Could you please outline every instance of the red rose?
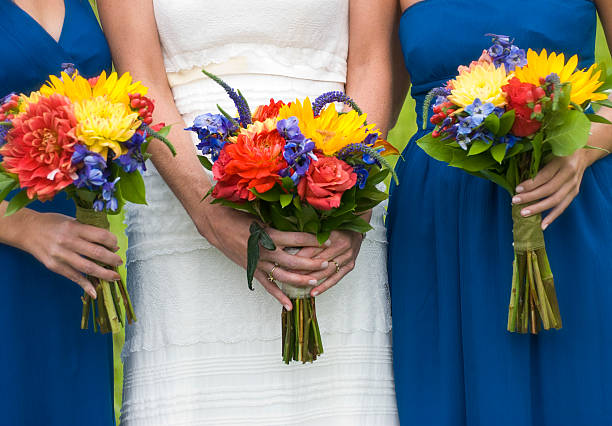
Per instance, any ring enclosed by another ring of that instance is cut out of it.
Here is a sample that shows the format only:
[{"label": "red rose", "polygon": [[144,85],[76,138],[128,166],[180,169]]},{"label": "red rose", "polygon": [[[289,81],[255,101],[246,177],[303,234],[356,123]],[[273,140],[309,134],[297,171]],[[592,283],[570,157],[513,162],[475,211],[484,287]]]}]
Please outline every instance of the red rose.
[{"label": "red rose", "polygon": [[512,128],[512,133],[517,136],[522,137],[530,136],[538,131],[541,127],[542,123],[540,121],[530,118],[534,110],[526,104],[533,103],[541,98],[541,90],[538,90],[538,87],[530,83],[522,83],[518,78],[514,77],[507,85],[502,88],[506,94],[509,108],[515,110],[516,116],[514,124]]},{"label": "red rose", "polygon": [[283,156],[285,141],[275,127],[268,128],[263,125],[249,133],[239,134],[236,143],[229,143],[224,146],[217,161],[213,165],[213,175],[216,183],[212,194],[214,198],[221,198],[236,202],[255,200],[255,195],[250,191],[254,189],[261,194],[273,188],[276,183],[280,181],[279,171],[288,166]]},{"label": "red rose", "polygon": [[301,199],[306,201],[315,208],[322,210],[329,210],[339,207],[342,196],[345,191],[355,186],[357,179],[357,175],[351,166],[344,162],[334,157],[328,157],[320,156],[318,161],[312,161],[308,171],[298,185],[298,193]]},{"label": "red rose", "polygon": [[282,101],[275,102],[274,99],[270,99],[270,105],[263,105],[258,107],[253,115],[252,120],[255,121],[260,121],[262,122],[269,118],[277,118],[280,110],[286,104]]}]

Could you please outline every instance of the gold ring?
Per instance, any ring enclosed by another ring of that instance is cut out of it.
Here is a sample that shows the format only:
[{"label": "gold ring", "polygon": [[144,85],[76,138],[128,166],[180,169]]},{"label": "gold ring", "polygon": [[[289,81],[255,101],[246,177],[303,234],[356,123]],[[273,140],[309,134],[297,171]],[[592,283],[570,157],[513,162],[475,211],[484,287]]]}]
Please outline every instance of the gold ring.
[{"label": "gold ring", "polygon": [[331,261],[336,267],[336,273],[339,273],[340,271],[340,266],[337,261],[336,261],[332,259]]},{"label": "gold ring", "polygon": [[273,283],[275,282],[275,278],[273,277],[273,273],[279,265],[279,264],[275,262],[273,267],[269,273],[268,274],[268,280]]}]

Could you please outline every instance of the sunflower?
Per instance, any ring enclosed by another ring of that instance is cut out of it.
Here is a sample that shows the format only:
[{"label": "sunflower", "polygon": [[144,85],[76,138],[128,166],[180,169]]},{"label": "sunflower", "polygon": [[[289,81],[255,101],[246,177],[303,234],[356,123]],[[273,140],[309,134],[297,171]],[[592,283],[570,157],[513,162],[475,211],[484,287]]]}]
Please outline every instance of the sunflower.
[{"label": "sunflower", "polygon": [[508,75],[504,67],[497,67],[491,63],[482,62],[474,64],[462,71],[456,79],[450,82],[452,88],[451,95],[447,98],[455,104],[463,108],[474,103],[477,98],[484,104],[491,103],[497,107],[505,106],[506,100],[502,87],[505,86],[512,75]]},{"label": "sunflower", "polygon": [[315,118],[310,101],[307,97],[303,104],[298,100],[281,108],[278,119],[280,120],[295,116],[298,120],[300,129],[305,137],[311,139],[315,144],[316,148],[322,151],[327,156],[333,155],[348,145],[362,142],[368,134],[373,131],[375,125],[366,125],[367,114],[360,115],[355,110],[344,114],[338,114],[334,104],[331,104]]},{"label": "sunflower", "polygon": [[599,79],[601,75],[601,70],[595,72],[597,67],[594,63],[588,70],[576,70],[578,63],[578,59],[577,55],[572,56],[566,63],[564,54],[557,55],[554,51],[549,56],[544,48],[539,55],[534,51],[529,49],[527,53],[527,58],[528,64],[521,68],[515,69],[515,75],[521,82],[534,84],[538,87],[541,83],[541,79],[546,77],[553,73],[558,75],[562,83],[571,83],[571,101],[579,105],[583,104],[587,101],[595,101],[607,99],[607,95],[603,93],[596,93],[596,90],[604,84]]},{"label": "sunflower", "polygon": [[130,139],[141,124],[137,114],[124,104],[120,102],[111,102],[105,97],[100,96],[74,103],[74,110],[78,123],[76,131],[78,139],[92,151],[101,154],[105,159],[109,148],[117,157],[128,152],[124,142]]},{"label": "sunflower", "polygon": [[106,72],[103,71],[99,77],[90,81],[77,74],[72,77],[62,71],[61,78],[54,76],[49,76],[49,82],[40,89],[40,93],[45,96],[49,96],[54,93],[62,94],[75,102],[102,96],[114,103],[119,102],[129,106],[130,103],[129,94],[137,93],[143,95],[147,94],[147,88],[139,82],[132,82],[132,78],[129,73],[125,73],[119,78],[116,72],[111,73],[107,78]]}]

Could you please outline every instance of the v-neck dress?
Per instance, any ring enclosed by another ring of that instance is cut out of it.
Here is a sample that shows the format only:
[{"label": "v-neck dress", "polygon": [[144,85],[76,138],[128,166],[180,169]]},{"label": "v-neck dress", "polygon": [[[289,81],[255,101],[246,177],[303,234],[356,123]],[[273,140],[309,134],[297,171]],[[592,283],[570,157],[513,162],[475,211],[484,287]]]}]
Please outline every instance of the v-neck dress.
[{"label": "v-neck dress", "polygon": [[[12,247],[0,244],[0,331],[0,424],[27,426],[108,426],[114,423],[112,399],[112,342],[109,336],[80,330],[81,290],[76,284],[51,272],[30,255]],[[110,53],[104,37],[87,0],[65,0],[65,20],[58,42],[28,14],[10,0],[0,0],[0,97],[12,92],[27,92],[38,89],[51,74],[58,74],[63,63],[73,62],[84,76],[92,76],[111,68]],[[74,215],[74,204],[60,195],[57,200],[43,203],[35,202],[29,207],[41,212],[52,212]]]}]

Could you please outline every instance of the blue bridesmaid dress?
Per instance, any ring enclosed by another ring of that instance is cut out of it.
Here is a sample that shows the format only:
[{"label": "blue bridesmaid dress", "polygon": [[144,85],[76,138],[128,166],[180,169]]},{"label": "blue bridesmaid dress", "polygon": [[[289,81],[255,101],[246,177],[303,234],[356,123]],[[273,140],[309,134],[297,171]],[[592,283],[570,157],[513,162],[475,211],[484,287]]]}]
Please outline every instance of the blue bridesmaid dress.
[{"label": "blue bridesmaid dress", "polygon": [[[2,335],[0,346],[0,424],[14,426],[108,426],[114,424],[112,382],[112,338],[80,329],[81,297],[82,290],[74,283],[49,271],[30,255],[11,247],[0,244],[0,281],[3,285],[0,300],[0,328]],[[65,19],[60,39],[57,43],[35,20],[10,0],[0,0],[0,33],[2,49],[2,65],[0,69],[0,96],[13,92],[27,92],[38,89],[47,79],[49,74],[58,74],[63,63],[75,63],[83,76],[93,76],[112,67],[107,43],[87,0],[65,0]],[[60,195],[53,202],[35,203],[29,206],[41,212],[54,212],[74,216],[74,204]]]},{"label": "blue bridesmaid dress", "polygon": [[[426,133],[420,130],[403,154],[397,169],[402,184],[392,188],[388,219],[390,284],[392,293],[395,379],[401,424],[407,426],[608,426],[612,425],[612,223],[612,155],[586,169],[579,196],[545,233],[564,325],[560,331],[544,331],[536,336],[513,334],[506,331],[513,255],[510,196],[496,185],[431,159],[413,142]],[[597,13],[593,2],[586,0],[424,0],[407,9],[401,19],[400,34],[406,64],[411,75],[419,125],[425,93],[457,75],[457,67],[475,60],[492,44],[488,32],[516,37],[516,45],[566,53],[566,58],[578,53],[581,69],[593,63]]]}]

